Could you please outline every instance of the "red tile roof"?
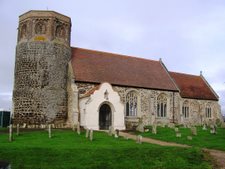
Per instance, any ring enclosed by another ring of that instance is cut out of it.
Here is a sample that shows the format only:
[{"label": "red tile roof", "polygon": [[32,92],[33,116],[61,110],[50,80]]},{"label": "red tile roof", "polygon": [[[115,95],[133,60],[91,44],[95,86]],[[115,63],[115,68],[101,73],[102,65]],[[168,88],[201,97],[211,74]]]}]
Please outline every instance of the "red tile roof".
[{"label": "red tile roof", "polygon": [[75,78],[75,81],[83,82],[87,82],[98,83],[107,82],[113,85],[127,86],[132,87],[137,87],[154,89],[174,91],[178,91],[171,78],[169,74],[163,66],[160,61],[156,61],[127,56],[122,55],[103,52],[84,49],[78,48],[72,48],[72,56],[71,60]]},{"label": "red tile roof", "polygon": [[203,77],[199,76],[186,74],[173,72],[169,72],[171,76],[174,80],[180,90],[180,93],[181,97],[188,98],[197,99],[214,100],[218,100],[218,97],[210,87],[204,79]]},{"label": "red tile roof", "polygon": [[100,88],[100,85],[98,85],[94,87],[87,91],[81,98],[89,97],[91,95],[97,90]]}]

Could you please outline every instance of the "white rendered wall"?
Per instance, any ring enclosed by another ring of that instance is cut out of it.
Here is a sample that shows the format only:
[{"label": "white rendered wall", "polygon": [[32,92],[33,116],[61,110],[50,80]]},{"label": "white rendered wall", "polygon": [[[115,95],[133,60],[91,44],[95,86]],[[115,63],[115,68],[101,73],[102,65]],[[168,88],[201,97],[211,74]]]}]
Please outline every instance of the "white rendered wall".
[{"label": "white rendered wall", "polygon": [[[108,104],[110,106],[112,115],[112,127],[115,129],[123,130],[125,129],[125,125],[124,120],[125,120],[124,115],[124,106],[120,100],[120,97],[117,92],[114,91],[109,83],[102,83],[99,88],[99,89],[94,92],[93,94],[88,97],[83,98],[79,100],[81,125],[87,128],[95,130],[99,130],[99,111],[100,107],[104,104]],[[106,97],[105,93],[109,93],[106,95],[109,97]]]}]

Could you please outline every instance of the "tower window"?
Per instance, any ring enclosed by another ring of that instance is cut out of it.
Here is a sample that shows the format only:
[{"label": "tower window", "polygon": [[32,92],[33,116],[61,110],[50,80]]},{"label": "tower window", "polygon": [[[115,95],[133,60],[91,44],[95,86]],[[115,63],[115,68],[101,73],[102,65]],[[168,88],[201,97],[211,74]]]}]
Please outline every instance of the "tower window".
[{"label": "tower window", "polygon": [[65,37],[66,33],[65,29],[62,25],[58,25],[56,28],[56,34],[55,32],[56,36],[56,37],[63,38]]},{"label": "tower window", "polygon": [[35,25],[35,33],[38,34],[45,34],[46,32],[46,25],[42,22],[41,21],[39,22]]}]

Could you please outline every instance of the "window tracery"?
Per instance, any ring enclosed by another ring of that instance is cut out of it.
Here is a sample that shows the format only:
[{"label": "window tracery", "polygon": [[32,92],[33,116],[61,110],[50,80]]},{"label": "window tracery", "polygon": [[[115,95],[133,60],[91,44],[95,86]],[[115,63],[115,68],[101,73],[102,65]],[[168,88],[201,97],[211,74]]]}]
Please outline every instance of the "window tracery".
[{"label": "window tracery", "polygon": [[65,37],[66,33],[64,26],[60,25],[59,24],[56,28],[56,34],[55,32],[56,37],[63,38]]},{"label": "window tracery", "polygon": [[189,106],[188,101],[185,101],[183,104],[182,109],[182,113],[184,118],[189,118]]},{"label": "window tracery", "polygon": [[206,117],[207,118],[211,118],[212,116],[211,110],[211,106],[208,104],[207,104],[205,109]]},{"label": "window tracery", "polygon": [[158,96],[157,101],[157,117],[166,117],[167,115],[167,99],[165,95],[163,94],[162,94]]},{"label": "window tracery", "polygon": [[41,21],[39,22],[35,25],[35,33],[38,34],[45,34],[46,32],[46,25]]},{"label": "window tracery", "polygon": [[27,25],[25,24],[23,24],[21,28],[20,35],[21,40],[22,39],[26,37],[27,31]]},{"label": "window tracery", "polygon": [[126,116],[137,116],[137,111],[138,101],[138,97],[136,92],[135,91],[131,91],[127,94],[126,99]]}]

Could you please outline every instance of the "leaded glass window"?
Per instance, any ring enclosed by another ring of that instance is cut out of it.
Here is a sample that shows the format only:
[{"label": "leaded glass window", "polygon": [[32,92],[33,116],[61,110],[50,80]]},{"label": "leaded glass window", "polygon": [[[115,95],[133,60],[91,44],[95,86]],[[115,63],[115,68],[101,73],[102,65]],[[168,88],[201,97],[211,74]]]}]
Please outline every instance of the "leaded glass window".
[{"label": "leaded glass window", "polygon": [[206,117],[207,118],[211,118],[212,116],[211,112],[211,108],[210,105],[207,105],[205,109]]},{"label": "leaded glass window", "polygon": [[186,100],[183,104],[182,109],[182,113],[184,118],[189,118],[189,106],[187,101]]},{"label": "leaded glass window", "polygon": [[128,93],[126,97],[126,116],[137,116],[137,110],[138,98],[136,92],[132,91]]},{"label": "leaded glass window", "polygon": [[158,96],[157,101],[157,117],[166,117],[167,115],[167,99],[165,95],[162,94]]}]

